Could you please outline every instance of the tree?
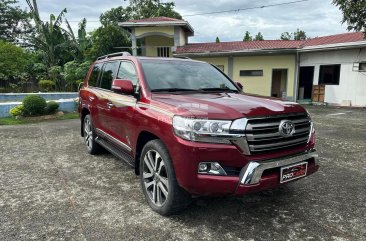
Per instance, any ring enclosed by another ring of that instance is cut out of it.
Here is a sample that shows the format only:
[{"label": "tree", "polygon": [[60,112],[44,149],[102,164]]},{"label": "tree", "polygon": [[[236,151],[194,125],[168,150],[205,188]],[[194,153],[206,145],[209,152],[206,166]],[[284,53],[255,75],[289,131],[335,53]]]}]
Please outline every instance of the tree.
[{"label": "tree", "polygon": [[294,40],[305,40],[307,39],[306,32],[302,30],[297,29],[297,31],[293,33]]},{"label": "tree", "polygon": [[263,35],[262,36],[261,32],[257,32],[259,33],[255,36],[254,40],[256,41],[260,41],[264,40]]},{"label": "tree", "polygon": [[122,22],[127,21],[132,19],[132,8],[130,7],[125,8],[121,6],[120,6],[116,8],[113,8],[101,14],[100,19],[101,24],[104,26],[106,26],[112,24],[118,24],[118,22]]},{"label": "tree", "polygon": [[219,37],[216,37],[216,43],[220,43],[220,41]]},{"label": "tree", "polygon": [[98,29],[91,33],[91,38],[92,47],[86,51],[86,55],[89,60],[95,60],[97,57],[111,53],[121,51],[118,47],[122,47],[131,46],[131,43],[125,31],[118,26],[114,25],[109,25],[107,26],[102,26],[98,28]]},{"label": "tree", "polygon": [[79,23],[78,28],[78,33],[77,38],[75,35],[67,19],[65,19],[68,28],[68,32],[65,32],[69,35],[70,41],[68,41],[68,42],[72,48],[72,53],[74,57],[77,61],[81,62],[85,59],[85,55],[88,48],[90,48],[91,44],[89,37],[87,35],[86,30],[86,26],[87,22],[85,18]]},{"label": "tree", "polygon": [[281,35],[280,39],[283,40],[291,40],[292,38],[292,34],[291,34],[288,32],[283,32]]},{"label": "tree", "polygon": [[246,41],[244,42],[248,41],[252,41],[252,37],[248,31],[246,31],[244,36],[243,41]]},{"label": "tree", "polygon": [[30,14],[24,11],[17,6],[13,6],[19,2],[16,0],[0,0],[0,40],[5,40],[9,42],[15,43],[19,41],[24,35],[24,34],[28,34],[32,31],[32,27],[29,21]]},{"label": "tree", "polygon": [[79,63],[75,61],[70,61],[64,65],[64,70],[63,74],[66,81],[66,85],[67,89],[71,90],[75,90],[80,82],[82,82],[87,74],[91,63],[92,62],[86,61],[82,63]]},{"label": "tree", "polygon": [[333,4],[339,7],[339,9],[343,12],[343,16],[342,23],[347,23],[348,25],[347,27],[348,31],[354,30],[355,31],[364,31],[365,38],[366,36],[366,0],[352,0],[354,1],[346,0],[333,0]]},{"label": "tree", "polygon": [[0,79],[7,79],[16,77],[21,74],[24,70],[26,66],[27,62],[27,59],[26,54],[23,49],[8,42],[1,40],[0,39]]},{"label": "tree", "polygon": [[178,19],[182,19],[182,17],[178,12],[174,11],[175,4],[176,3],[172,2],[161,3],[160,0],[130,0],[130,4],[129,7],[131,8],[132,12],[131,17],[134,19],[138,19],[156,17],[164,16]]}]

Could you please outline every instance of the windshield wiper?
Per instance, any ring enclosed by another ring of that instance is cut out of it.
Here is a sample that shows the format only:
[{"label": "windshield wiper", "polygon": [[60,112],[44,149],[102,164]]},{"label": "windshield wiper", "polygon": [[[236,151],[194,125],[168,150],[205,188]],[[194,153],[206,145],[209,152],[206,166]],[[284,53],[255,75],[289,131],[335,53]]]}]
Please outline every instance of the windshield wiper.
[{"label": "windshield wiper", "polygon": [[237,93],[239,91],[227,88],[201,88],[198,90],[207,91],[218,91],[229,92],[233,92]]},{"label": "windshield wiper", "polygon": [[151,92],[173,92],[188,91],[199,91],[195,89],[176,88],[163,88],[161,89],[152,89]]}]

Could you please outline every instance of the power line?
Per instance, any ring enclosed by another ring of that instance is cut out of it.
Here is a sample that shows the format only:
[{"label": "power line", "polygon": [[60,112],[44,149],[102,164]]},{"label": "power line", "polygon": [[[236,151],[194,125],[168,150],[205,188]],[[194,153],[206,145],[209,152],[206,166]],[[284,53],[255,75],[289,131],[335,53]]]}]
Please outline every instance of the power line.
[{"label": "power line", "polygon": [[[311,1],[309,0],[296,0],[298,1],[282,2],[284,3],[271,4],[253,7],[243,8],[227,10],[211,12],[200,13],[194,14],[182,15],[182,17],[200,16],[205,15],[216,14],[232,12],[247,11],[247,10],[260,9],[271,7],[287,5],[304,2]],[[101,22],[98,20],[87,20],[87,22]],[[69,22],[79,22],[82,20],[69,20]]]},{"label": "power line", "polygon": [[265,8],[278,6],[285,5],[293,4],[303,2],[310,1],[308,0],[297,0],[299,1],[283,2],[285,3],[272,4],[259,6],[253,7],[243,8],[228,10],[212,12],[200,13],[195,14],[183,15],[183,17],[197,16],[213,14],[225,13],[232,12],[246,11],[247,10],[260,9]]}]

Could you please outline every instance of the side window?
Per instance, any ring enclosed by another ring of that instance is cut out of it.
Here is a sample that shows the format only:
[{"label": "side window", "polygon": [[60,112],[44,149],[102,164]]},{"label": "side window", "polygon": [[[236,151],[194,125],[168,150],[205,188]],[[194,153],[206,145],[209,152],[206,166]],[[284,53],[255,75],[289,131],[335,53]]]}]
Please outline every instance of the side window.
[{"label": "side window", "polygon": [[133,64],[130,62],[122,61],[117,75],[117,79],[131,80],[134,86],[136,86],[138,81],[138,79],[136,71]]},{"label": "side window", "polygon": [[101,80],[100,88],[106,89],[109,90],[111,89],[111,85],[114,78],[115,78],[117,67],[118,69],[118,62],[107,62],[104,66],[103,72]]},{"label": "side window", "polygon": [[94,87],[98,86],[98,79],[100,75],[102,68],[103,65],[101,64],[98,64],[94,65],[93,69],[90,76],[89,75],[88,86],[92,86]]}]

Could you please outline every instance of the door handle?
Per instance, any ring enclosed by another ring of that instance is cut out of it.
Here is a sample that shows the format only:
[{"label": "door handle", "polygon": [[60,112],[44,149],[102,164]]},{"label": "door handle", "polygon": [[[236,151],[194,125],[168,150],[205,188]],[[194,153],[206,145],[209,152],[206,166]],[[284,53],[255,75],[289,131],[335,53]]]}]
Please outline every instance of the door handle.
[{"label": "door handle", "polygon": [[111,102],[108,102],[107,105],[108,109],[110,109],[116,106]]},{"label": "door handle", "polygon": [[96,98],[92,96],[89,96],[89,100],[92,101]]}]

